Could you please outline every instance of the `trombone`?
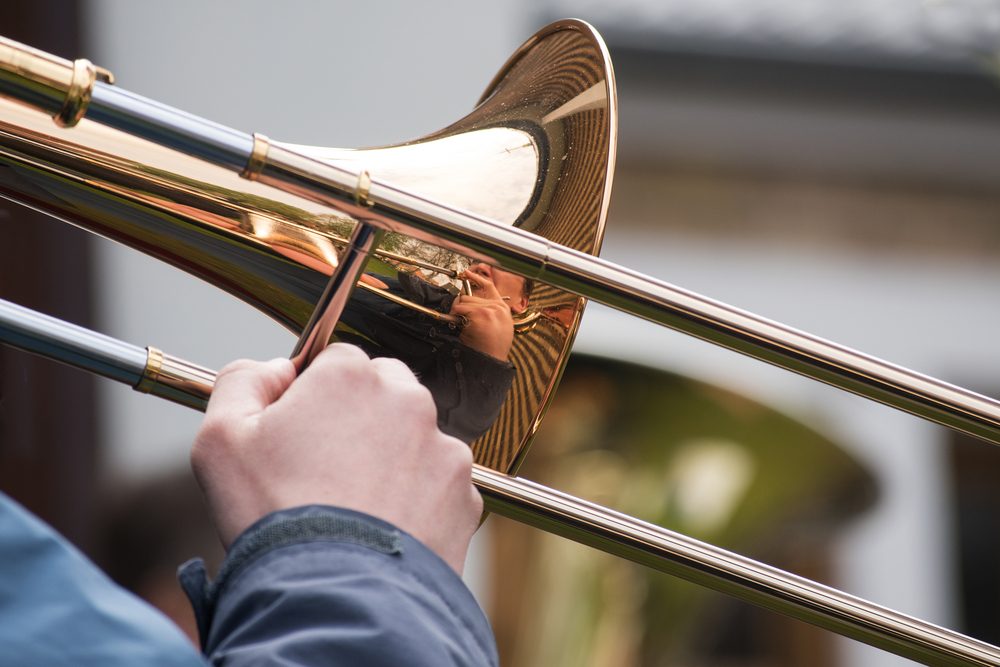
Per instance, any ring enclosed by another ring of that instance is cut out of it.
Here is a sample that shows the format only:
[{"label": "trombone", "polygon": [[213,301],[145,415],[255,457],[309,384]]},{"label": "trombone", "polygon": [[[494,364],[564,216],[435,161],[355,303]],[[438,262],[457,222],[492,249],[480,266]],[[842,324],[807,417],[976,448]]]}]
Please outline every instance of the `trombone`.
[{"label": "trombone", "polygon": [[[605,45],[590,25],[566,20],[542,29],[510,57],[472,114],[436,134],[400,146],[356,152],[283,144],[214,124],[114,87],[110,74],[85,60],[69,62],[6,40],[0,50],[0,194],[143,250],[211,280],[303,334],[293,355],[302,363],[329,339],[383,233],[394,232],[521,275],[542,285],[532,299],[538,323],[520,345],[515,363],[521,371],[495,425],[474,443],[474,482],[492,511],[928,664],[943,665],[999,665],[1000,649],[661,528],[513,476],[556,384],[588,298],[1000,445],[1000,402],[990,399],[598,259],[614,164],[616,109],[613,74]],[[195,408],[204,407],[215,373],[152,348],[142,349],[16,306],[1,304],[0,339]],[[469,154],[495,178],[481,190],[455,186],[467,172]],[[346,220],[354,226],[344,251],[336,252],[329,227]],[[430,166],[439,187],[410,182],[405,166]],[[514,167],[530,165],[527,178]]]}]

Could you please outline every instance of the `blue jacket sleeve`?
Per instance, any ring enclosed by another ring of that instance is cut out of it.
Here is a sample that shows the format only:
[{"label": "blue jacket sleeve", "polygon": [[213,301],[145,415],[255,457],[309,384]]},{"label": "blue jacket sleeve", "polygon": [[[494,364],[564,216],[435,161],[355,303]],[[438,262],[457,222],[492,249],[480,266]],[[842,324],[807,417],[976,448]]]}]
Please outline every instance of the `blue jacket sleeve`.
[{"label": "blue jacket sleeve", "polygon": [[496,649],[489,623],[468,589],[452,569],[421,543],[389,524],[359,512],[323,506],[309,506],[268,515],[235,541],[215,581],[209,583],[200,560],[183,565],[180,578],[194,605],[205,653],[214,664],[231,666],[264,664],[286,666],[337,665],[431,665],[435,667],[498,664]]},{"label": "blue jacket sleeve", "polygon": [[205,667],[205,663],[194,647],[166,617],[112,582],[86,558],[49,527],[4,495],[0,494],[0,659],[0,665],[44,665],[54,667],[131,667],[137,665],[153,665],[171,667]]}]

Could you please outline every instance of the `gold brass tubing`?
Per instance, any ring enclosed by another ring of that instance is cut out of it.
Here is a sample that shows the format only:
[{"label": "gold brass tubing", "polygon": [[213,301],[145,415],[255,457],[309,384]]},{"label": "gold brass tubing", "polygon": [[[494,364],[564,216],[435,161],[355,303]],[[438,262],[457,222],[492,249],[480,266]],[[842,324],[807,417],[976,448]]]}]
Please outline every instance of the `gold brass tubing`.
[{"label": "gold brass tubing", "polygon": [[255,132],[253,135],[253,144],[251,152],[246,165],[242,172],[240,173],[240,177],[252,181],[257,180],[266,163],[268,153],[270,146],[270,139],[264,134]]},{"label": "gold brass tubing", "polygon": [[179,358],[164,354],[156,381],[151,387],[148,393],[179,403],[195,407],[201,407],[207,402],[216,378],[215,372]]},{"label": "gold brass tubing", "polygon": [[61,127],[71,127],[77,124],[84,116],[91,99],[95,82],[99,80],[113,84],[114,77],[109,70],[97,67],[84,58],[72,62],[5,38],[0,38],[0,73],[4,73],[2,86],[4,93],[26,102],[52,115],[55,122]]},{"label": "gold brass tubing", "polygon": [[97,80],[109,85],[113,85],[115,82],[115,75],[109,70],[103,67],[95,65],[96,74]]},{"label": "gold brass tubing", "polygon": [[367,170],[362,169],[358,175],[358,181],[355,189],[354,196],[355,202],[359,205],[367,207],[371,207],[373,203],[370,199],[370,192],[372,181],[370,174]]},{"label": "gold brass tubing", "polygon": [[417,303],[411,301],[375,286],[362,282],[358,282],[357,286],[368,291],[375,293],[393,303],[407,307],[415,311],[439,321],[454,325],[460,324],[461,318],[434,310]]},{"label": "gold brass tubing", "polygon": [[73,64],[70,82],[62,108],[54,117],[56,124],[62,127],[73,127],[83,118],[90,102],[94,84],[97,79],[97,71],[95,66],[89,61],[85,59],[77,59]]},{"label": "gold brass tubing", "polygon": [[0,37],[0,67],[9,72],[27,80],[52,88],[67,86],[72,65],[70,61],[28,46],[7,38]]},{"label": "gold brass tubing", "polygon": [[323,349],[328,345],[334,329],[349,301],[351,294],[361,279],[373,249],[380,243],[384,232],[364,223],[357,223],[347,244],[342,252],[324,291],[316,305],[293,350],[291,359],[297,374],[302,372]]},{"label": "gold brass tubing", "polygon": [[[1000,648],[920,620],[686,536],[547,487],[476,465],[472,472],[472,482],[483,496],[486,510],[685,579],[931,665],[1000,665]],[[147,370],[140,371],[133,354],[138,348],[46,316],[23,317],[25,309],[11,305],[13,325],[6,323],[0,306],[0,334],[11,325],[17,334],[7,342],[135,386],[196,409],[204,410],[216,378],[215,372],[167,355],[152,347],[147,348]],[[24,340],[41,336],[43,341],[39,347],[23,346]],[[95,364],[83,358],[96,355]],[[53,352],[65,349],[67,354]]]},{"label": "gold brass tubing", "polygon": [[[409,265],[424,269],[447,276],[452,279],[457,278],[460,272],[456,270],[443,267],[412,257],[380,249],[376,249],[371,253],[381,259]],[[328,235],[340,249],[349,241],[344,237],[333,234]]]},{"label": "gold brass tubing", "polygon": [[[991,645],[814,582],[723,549],[533,482],[474,464],[471,480],[484,498],[486,510],[637,563],[679,577],[929,665],[954,666],[974,665],[983,667],[1000,664],[1000,649]],[[159,357],[153,393],[203,411],[217,376],[214,372],[149,348],[151,357]]]},{"label": "gold brass tubing", "polygon": [[373,254],[380,258],[414,266],[425,269],[448,276],[450,278],[457,278],[459,272],[453,269],[442,267],[414,258],[383,250],[375,250]]},{"label": "gold brass tubing", "polygon": [[133,388],[140,393],[152,393],[156,385],[159,381],[160,375],[163,368],[164,358],[163,352],[157,348],[152,346],[147,346],[147,359],[145,368],[139,381]]},{"label": "gold brass tubing", "polygon": [[516,334],[523,334],[533,330],[543,316],[543,315],[537,311],[532,311],[519,316],[515,314],[514,319],[514,328]]},{"label": "gold brass tubing", "polygon": [[707,587],[929,665],[952,666],[1000,666],[1000,648],[926,622],[695,539],[544,486],[474,464],[472,479],[483,497],[486,510],[600,550]]},{"label": "gold brass tubing", "polygon": [[[467,324],[467,318],[440,312],[404,298],[375,286],[359,281],[356,286],[376,294],[394,303],[405,307],[439,321],[462,328]],[[521,316],[514,316],[514,323],[515,333],[523,333],[531,330],[536,325],[541,313],[532,312]]]},{"label": "gold brass tubing", "polygon": [[209,397],[216,378],[215,372],[182,359],[165,354],[156,347],[151,346],[147,348],[147,362],[141,378],[133,388],[137,391],[154,395],[186,406],[203,409]]}]

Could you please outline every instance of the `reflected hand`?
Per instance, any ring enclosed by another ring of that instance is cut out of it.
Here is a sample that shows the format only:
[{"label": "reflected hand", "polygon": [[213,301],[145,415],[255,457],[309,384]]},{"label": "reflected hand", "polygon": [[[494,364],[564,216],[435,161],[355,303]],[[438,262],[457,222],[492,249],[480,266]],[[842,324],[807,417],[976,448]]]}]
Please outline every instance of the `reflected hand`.
[{"label": "reflected hand", "polygon": [[359,286],[362,283],[384,290],[390,289],[386,283],[373,275],[365,273],[361,276],[358,281]]},{"label": "reflected hand", "polygon": [[461,277],[471,282],[476,293],[472,295],[461,295],[455,299],[450,313],[465,317],[468,324],[462,329],[459,339],[464,345],[503,361],[508,359],[513,340],[514,331],[512,313],[506,298],[499,293],[492,279],[490,267],[486,265],[477,265],[463,273]]}]

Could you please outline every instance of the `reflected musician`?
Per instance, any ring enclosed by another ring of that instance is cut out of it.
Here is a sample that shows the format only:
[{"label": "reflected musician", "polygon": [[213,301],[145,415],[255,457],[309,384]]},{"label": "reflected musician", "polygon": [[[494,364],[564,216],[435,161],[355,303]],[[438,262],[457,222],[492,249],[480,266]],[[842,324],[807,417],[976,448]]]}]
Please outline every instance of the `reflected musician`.
[{"label": "reflected musician", "polygon": [[477,262],[457,276],[471,286],[471,294],[459,294],[456,290],[432,284],[415,273],[399,272],[395,278],[365,274],[360,281],[429,309],[458,316],[461,323],[444,322],[365,290],[357,290],[342,314],[338,338],[361,347],[371,357],[392,357],[403,361],[430,391],[438,411],[438,426],[443,432],[470,443],[487,431],[496,419],[514,379],[515,370],[509,359],[514,336],[514,317],[527,311],[533,282],[516,274]]}]

